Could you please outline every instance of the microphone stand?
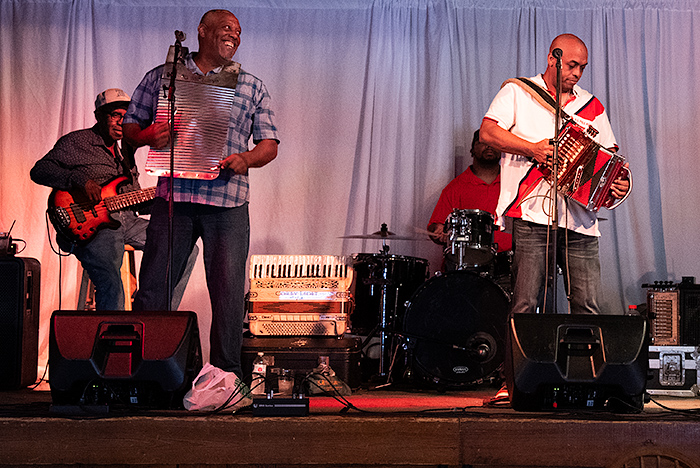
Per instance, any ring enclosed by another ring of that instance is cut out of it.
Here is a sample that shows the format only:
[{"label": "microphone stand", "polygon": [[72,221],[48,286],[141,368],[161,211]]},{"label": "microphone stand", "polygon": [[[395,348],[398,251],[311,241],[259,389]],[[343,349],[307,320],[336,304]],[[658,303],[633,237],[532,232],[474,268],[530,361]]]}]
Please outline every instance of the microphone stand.
[{"label": "microphone stand", "polygon": [[168,101],[169,117],[170,145],[170,155],[168,185],[168,246],[167,281],[167,310],[171,312],[172,308],[173,274],[172,269],[174,251],[173,247],[174,227],[173,225],[174,213],[174,140],[175,136],[174,121],[176,109],[175,104],[175,84],[177,72],[177,64],[182,54],[182,46],[181,41],[185,40],[185,35],[180,31],[175,31],[175,35],[176,39],[174,47],[174,54],[167,97]]},{"label": "microphone stand", "polygon": [[553,205],[551,230],[552,252],[552,258],[550,258],[552,298],[552,313],[556,313],[557,309],[557,258],[558,236],[558,170],[559,134],[561,115],[561,105],[560,101],[561,91],[562,50],[557,48],[552,51],[553,55],[557,60],[556,65],[555,108],[555,122],[553,144],[553,160],[552,165],[553,177],[552,181],[553,185]]}]

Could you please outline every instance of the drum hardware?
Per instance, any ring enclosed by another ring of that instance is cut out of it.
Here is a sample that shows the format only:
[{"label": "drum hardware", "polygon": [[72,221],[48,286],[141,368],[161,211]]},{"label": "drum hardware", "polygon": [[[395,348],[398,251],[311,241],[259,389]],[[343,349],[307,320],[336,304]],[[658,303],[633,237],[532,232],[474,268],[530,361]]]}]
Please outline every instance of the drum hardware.
[{"label": "drum hardware", "polygon": [[[382,239],[382,247],[378,254],[355,254],[353,265],[355,272],[355,309],[351,318],[351,329],[353,333],[367,336],[367,341],[376,336],[379,338],[379,367],[377,377],[389,384],[398,348],[401,344],[396,339],[396,331],[400,330],[404,301],[428,278],[428,262],[424,259],[389,254],[390,248],[386,240],[427,240],[422,238],[398,236],[387,229],[387,224],[383,223],[380,230],[372,234],[344,236],[342,238],[373,239]],[[369,315],[374,311],[376,315]]]},{"label": "drum hardware", "polygon": [[[386,370],[387,349],[386,345],[388,336],[388,324],[387,299],[387,291],[390,281],[386,276],[386,268],[382,272],[383,276],[382,280],[378,282],[381,291],[380,296],[380,329],[379,333],[380,345],[380,353],[379,376],[382,377],[386,376],[388,381],[389,376]],[[393,317],[395,320],[396,313],[395,307]],[[372,271],[376,265],[369,266]],[[369,279],[366,284],[370,283]]]},{"label": "drum hardware", "polygon": [[496,357],[495,352],[498,346],[493,337],[487,333],[482,332],[478,332],[469,337],[466,343],[462,344],[455,342],[451,342],[424,335],[409,334],[405,332],[399,332],[395,334],[402,338],[405,344],[405,349],[412,349],[418,341],[427,342],[447,348],[465,352],[470,357],[481,362],[487,362]]},{"label": "drum hardware", "polygon": [[[382,267],[381,269],[377,269],[378,263],[372,263],[368,265],[369,274],[369,278],[363,278],[362,283],[371,287],[378,286],[380,290],[379,299],[379,323],[374,327],[373,332],[368,338],[370,338],[378,331],[380,351],[379,356],[379,370],[377,377],[381,379],[385,379],[385,385],[390,384],[391,374],[396,353],[390,351],[394,346],[388,346],[390,338],[394,336],[394,330],[397,319],[398,296],[400,284],[396,284],[388,271],[387,264],[389,260],[388,251],[388,246],[385,245],[383,250],[377,258]],[[393,285],[396,287],[391,288],[394,294],[393,308],[388,306],[389,285]]]}]

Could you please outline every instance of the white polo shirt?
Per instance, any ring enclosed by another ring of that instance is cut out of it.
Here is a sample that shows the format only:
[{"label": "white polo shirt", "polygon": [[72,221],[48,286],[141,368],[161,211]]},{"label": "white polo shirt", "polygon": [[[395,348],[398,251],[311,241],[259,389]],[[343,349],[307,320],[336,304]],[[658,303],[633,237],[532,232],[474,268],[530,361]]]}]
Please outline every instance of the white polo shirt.
[{"label": "white polo shirt", "polygon": [[[502,228],[506,225],[504,217],[520,218],[539,224],[548,225],[551,213],[551,184],[541,177],[531,160],[521,155],[503,153],[501,161],[501,189],[496,212],[498,225]],[[507,83],[494,98],[484,118],[495,121],[500,127],[523,139],[534,143],[554,137],[554,114],[534,99],[530,93],[514,83]],[[586,129],[590,124],[600,133],[594,138],[596,142],[605,148],[617,148],[616,143],[608,117],[602,104],[590,93],[575,85],[573,91],[573,96],[564,107],[565,112]],[[558,198],[558,225],[585,235],[600,236],[596,213],[589,211],[574,201],[567,201],[561,194]],[[530,79],[546,90],[546,85],[541,74]],[[534,189],[526,196],[519,199],[519,194],[533,185]]]}]

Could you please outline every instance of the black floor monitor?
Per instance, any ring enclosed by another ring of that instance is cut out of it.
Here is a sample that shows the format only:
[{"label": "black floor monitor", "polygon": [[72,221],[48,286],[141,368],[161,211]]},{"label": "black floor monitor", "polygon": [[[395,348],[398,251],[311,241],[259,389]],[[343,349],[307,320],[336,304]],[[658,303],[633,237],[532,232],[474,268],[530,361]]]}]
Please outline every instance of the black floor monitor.
[{"label": "black floor monitor", "polygon": [[648,327],[645,319],[640,316],[621,316],[538,314],[514,314],[509,318],[508,327],[505,366],[505,377],[512,409],[523,411],[582,410],[624,412],[637,412],[643,409],[648,369]]},{"label": "black floor monitor", "polygon": [[120,312],[60,311],[53,312],[51,320],[49,359],[49,379],[53,405],[103,405],[146,408],[182,408],[182,399],[202,366],[201,350],[196,314],[192,312]]}]

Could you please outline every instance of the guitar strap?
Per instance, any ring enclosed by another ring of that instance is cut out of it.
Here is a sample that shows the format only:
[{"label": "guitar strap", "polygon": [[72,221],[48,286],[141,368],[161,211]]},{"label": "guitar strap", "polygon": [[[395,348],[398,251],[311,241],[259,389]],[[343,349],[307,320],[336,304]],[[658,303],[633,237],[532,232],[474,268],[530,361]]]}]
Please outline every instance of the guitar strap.
[{"label": "guitar strap", "polygon": [[121,153],[124,160],[126,166],[129,171],[134,168],[136,164],[135,159],[135,149],[130,145],[122,140],[122,144]]},{"label": "guitar strap", "polygon": [[[124,175],[130,178],[132,187],[136,189],[140,189],[140,185],[138,181],[139,174],[136,166],[135,157],[136,148],[130,145],[122,140],[121,156],[120,158],[121,164],[124,170]],[[153,200],[149,200],[132,207],[131,209],[139,214],[150,214],[151,207],[153,203]],[[115,149],[118,145],[115,142]]]},{"label": "guitar strap", "polygon": [[133,176],[132,169],[135,165],[134,155],[129,146],[125,144],[122,150],[120,150],[118,142],[115,142],[114,147],[114,156],[116,160],[122,169],[123,175],[130,178],[133,182],[134,177]]}]

